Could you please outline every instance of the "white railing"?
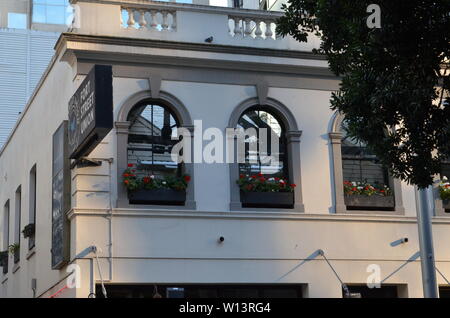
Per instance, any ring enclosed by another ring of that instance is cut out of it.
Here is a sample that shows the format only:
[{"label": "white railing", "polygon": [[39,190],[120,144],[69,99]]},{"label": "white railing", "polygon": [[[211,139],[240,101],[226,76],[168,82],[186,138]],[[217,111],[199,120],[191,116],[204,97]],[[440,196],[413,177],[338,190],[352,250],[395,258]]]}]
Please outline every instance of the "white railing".
[{"label": "white railing", "polygon": [[[270,39],[277,40],[276,33],[276,19],[283,14],[279,12],[271,12],[260,10],[254,10],[207,6],[160,2],[148,2],[148,3],[136,5],[130,4],[121,4],[121,19],[120,24],[122,29],[156,31],[161,32],[168,31],[177,32],[177,12],[181,11],[186,12],[202,13],[218,15],[218,21],[224,21],[223,28],[230,36],[237,39],[241,38],[256,39]],[[226,23],[219,15],[227,17]]]},{"label": "white railing", "polygon": [[153,9],[151,8],[146,9],[142,8],[136,8],[129,7],[125,8],[122,8],[121,21],[121,26],[125,28],[131,29],[165,31],[176,31],[176,10],[169,10],[158,8]]},{"label": "white railing", "polygon": [[275,29],[276,31],[276,18],[266,18],[264,19],[252,18],[244,16],[234,16],[230,15],[229,18],[229,31],[231,36],[236,37],[248,38],[261,39],[277,39]]}]

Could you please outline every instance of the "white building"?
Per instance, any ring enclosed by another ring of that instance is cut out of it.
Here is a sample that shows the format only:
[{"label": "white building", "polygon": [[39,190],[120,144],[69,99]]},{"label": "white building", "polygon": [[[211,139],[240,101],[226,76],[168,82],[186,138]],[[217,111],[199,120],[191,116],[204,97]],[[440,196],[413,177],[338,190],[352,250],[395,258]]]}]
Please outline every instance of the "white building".
[{"label": "white building", "polygon": [[[341,117],[331,111],[329,105],[330,93],[338,88],[339,80],[329,70],[325,59],[310,52],[319,43],[313,38],[306,44],[274,36],[274,21],[282,13],[257,10],[259,3],[251,4],[252,9],[134,0],[76,0],[79,10],[78,27],[61,35],[56,45],[56,53],[0,154],[1,251],[16,243],[0,278],[0,297],[87,297],[93,294],[101,295],[101,280],[111,297],[153,297],[157,292],[163,296],[177,294],[186,296],[343,297],[343,284],[364,296],[423,297],[422,290],[414,188],[386,175],[371,154],[343,137],[340,127]],[[188,163],[178,168],[192,177],[180,206],[166,202],[139,204],[136,197],[129,199],[122,175],[130,162],[144,176],[149,168],[157,177],[173,170],[167,155],[171,144],[167,138],[174,126],[185,127],[194,132],[194,149],[200,132],[192,129],[196,120],[202,120],[203,130],[213,127],[224,133],[227,128],[247,125],[260,127],[268,124],[281,132],[282,166],[278,175],[297,185],[291,196],[294,201],[279,209],[267,204],[247,204],[236,183],[240,173],[264,171],[247,165],[216,163]],[[113,128],[88,157],[103,163],[98,166],[64,168],[64,143],[58,144],[57,130],[68,118],[69,101],[94,65],[112,65]],[[436,265],[442,275],[438,277],[442,295],[446,294],[444,277],[450,277],[449,219],[440,200],[436,197],[433,224]],[[343,195],[343,180],[387,183],[394,193],[368,204]],[[81,283],[80,288],[68,288],[67,277],[76,267]],[[365,284],[378,270],[382,289],[369,290]],[[35,233],[25,239],[21,232],[27,224],[35,224]],[[55,204],[69,204],[66,211]],[[58,211],[64,211],[64,219],[58,219]]]}]

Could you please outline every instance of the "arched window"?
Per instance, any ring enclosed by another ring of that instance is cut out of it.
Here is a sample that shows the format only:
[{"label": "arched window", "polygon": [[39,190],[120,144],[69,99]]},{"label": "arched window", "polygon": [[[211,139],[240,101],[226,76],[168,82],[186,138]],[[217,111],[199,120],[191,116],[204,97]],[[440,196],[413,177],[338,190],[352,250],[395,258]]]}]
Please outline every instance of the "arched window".
[{"label": "arched window", "polygon": [[391,177],[387,169],[385,169],[375,154],[372,153],[367,145],[351,137],[347,132],[345,120],[340,114],[336,114],[333,121],[332,130],[329,134],[331,141],[331,148],[333,153],[334,189],[335,199],[334,205],[337,213],[359,213],[367,211],[371,211],[400,214],[404,214],[401,192],[401,181]]},{"label": "arched window", "polygon": [[[189,162],[179,162],[181,153],[176,151],[172,154],[173,147],[183,138],[194,138],[192,121],[186,108],[177,98],[170,94],[162,91],[152,93],[148,89],[130,96],[120,108],[115,124],[117,137],[117,207],[124,208],[132,208],[138,204],[140,208],[173,209],[171,208],[192,210],[196,208],[194,193],[194,183],[190,182],[194,175],[194,165]],[[191,135],[182,134],[187,130]]]},{"label": "arched window", "polygon": [[129,114],[127,119],[130,124],[128,139],[128,144],[127,153],[128,163],[134,167],[137,175],[142,176],[151,175],[155,176],[176,175],[181,175],[180,163],[174,162],[171,156],[172,147],[179,140],[173,140],[171,136],[177,136],[177,127],[179,127],[179,122],[173,113],[166,106],[157,104],[150,102],[143,102],[132,109]]},{"label": "arched window", "polygon": [[230,210],[261,209],[279,211],[284,208],[300,212],[304,212],[301,190],[300,161],[300,141],[301,131],[298,130],[295,118],[286,107],[273,99],[267,98],[264,105],[259,104],[259,99],[251,98],[236,107],[230,119],[229,128],[235,130],[234,142],[237,146],[234,161],[230,165],[230,182],[231,186],[230,205]]},{"label": "arched window", "polygon": [[[260,174],[268,178],[274,177],[287,179],[288,173],[288,169],[286,151],[286,132],[281,121],[276,118],[271,112],[257,107],[246,110],[239,119],[237,127],[244,130],[255,129],[256,136],[251,136],[247,135],[245,138],[245,162],[239,163],[239,174],[252,175]],[[264,158],[270,157],[278,158],[278,164],[275,165]],[[261,140],[263,137],[260,132],[266,131],[267,140]],[[265,150],[262,144],[262,141],[266,143]],[[277,149],[272,149],[272,145],[274,145]],[[278,140],[273,140],[274,137]]]},{"label": "arched window", "polygon": [[361,184],[369,184],[375,186],[379,189],[390,186],[389,175],[387,169],[383,168],[377,157],[370,150],[367,145],[354,139],[347,134],[344,121],[341,125],[340,130],[343,137],[342,139],[341,146],[343,173],[344,181]]}]

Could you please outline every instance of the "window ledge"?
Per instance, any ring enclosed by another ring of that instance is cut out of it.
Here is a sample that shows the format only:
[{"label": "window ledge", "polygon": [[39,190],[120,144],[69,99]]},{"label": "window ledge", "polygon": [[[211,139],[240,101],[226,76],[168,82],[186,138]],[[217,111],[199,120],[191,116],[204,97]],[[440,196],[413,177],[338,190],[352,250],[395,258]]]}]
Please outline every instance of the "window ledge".
[{"label": "window ledge", "polygon": [[20,265],[21,264],[18,263],[14,264],[14,265],[12,269],[12,272],[13,274],[19,270],[20,269]]},{"label": "window ledge", "polygon": [[31,248],[26,255],[26,259],[28,260],[36,253],[36,249],[35,246]]}]

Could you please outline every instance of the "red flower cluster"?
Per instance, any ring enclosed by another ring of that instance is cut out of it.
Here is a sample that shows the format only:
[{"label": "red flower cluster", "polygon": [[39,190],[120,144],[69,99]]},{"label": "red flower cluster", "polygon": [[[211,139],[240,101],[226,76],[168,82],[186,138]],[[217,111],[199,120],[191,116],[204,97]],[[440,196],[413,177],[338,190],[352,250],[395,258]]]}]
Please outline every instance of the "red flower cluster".
[{"label": "red flower cluster", "polygon": [[265,176],[261,173],[257,173],[259,174],[249,176],[249,175],[240,174],[237,182],[240,187],[241,191],[266,192],[292,192],[296,186],[296,184],[289,184],[284,180],[278,177],[269,177]]}]

